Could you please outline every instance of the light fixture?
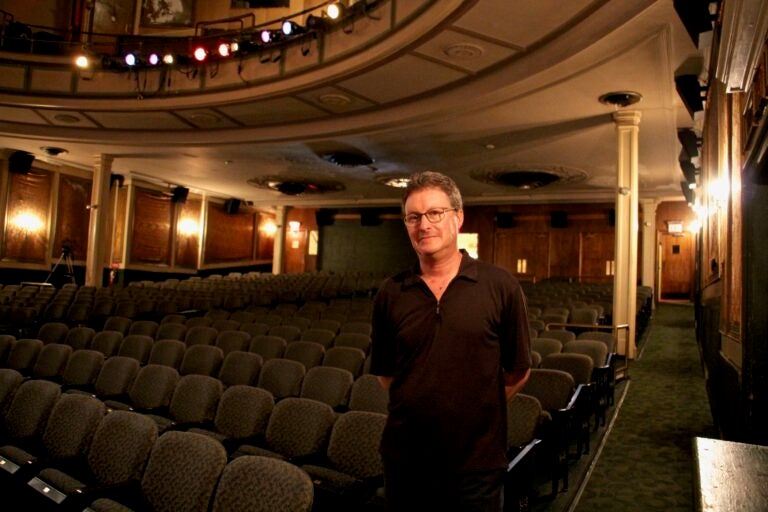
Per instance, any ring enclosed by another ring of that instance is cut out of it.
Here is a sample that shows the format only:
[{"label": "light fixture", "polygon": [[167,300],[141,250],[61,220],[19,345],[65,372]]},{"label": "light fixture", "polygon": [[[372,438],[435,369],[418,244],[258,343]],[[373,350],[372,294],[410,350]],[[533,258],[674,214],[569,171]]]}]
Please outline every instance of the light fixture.
[{"label": "light fixture", "polygon": [[300,231],[301,223],[298,221],[290,221],[288,222],[289,232],[292,233],[297,233]]},{"label": "light fixture", "polygon": [[175,59],[173,54],[169,53],[168,53],[163,56],[163,62],[167,65],[171,65],[174,63]]},{"label": "light fixture", "polygon": [[329,18],[335,20],[342,16],[344,9],[344,5],[340,2],[336,1],[329,4],[326,10],[326,12]]},{"label": "light fixture", "polygon": [[273,36],[271,31],[269,30],[262,30],[260,34],[260,38],[261,42],[265,44],[270,44],[268,43],[272,42]]},{"label": "light fixture", "polygon": [[131,67],[135,66],[138,62],[137,54],[133,53],[127,53],[124,57],[124,61],[127,66]]},{"label": "light fixture", "polygon": [[625,107],[639,102],[642,98],[642,94],[632,91],[616,91],[604,94],[599,97],[599,101],[604,104],[611,105],[618,107]]},{"label": "light fixture", "polygon": [[199,47],[196,47],[193,53],[194,58],[199,62],[203,62],[206,58],[207,56],[207,52],[205,48],[201,46],[197,46]]},{"label": "light fixture", "polygon": [[77,54],[74,61],[76,66],[77,67],[81,69],[85,69],[89,68],[91,64],[90,60],[87,55],[83,54]]},{"label": "light fixture", "polygon": [[281,27],[282,34],[287,37],[295,36],[305,31],[303,27],[294,22],[289,20],[284,20]]},{"label": "light fixture", "polygon": [[226,57],[230,56],[230,46],[226,43],[220,43],[218,47],[218,55],[221,57]]},{"label": "light fixture", "polygon": [[160,56],[156,53],[151,53],[147,59],[149,64],[153,66],[159,64],[160,60]]}]

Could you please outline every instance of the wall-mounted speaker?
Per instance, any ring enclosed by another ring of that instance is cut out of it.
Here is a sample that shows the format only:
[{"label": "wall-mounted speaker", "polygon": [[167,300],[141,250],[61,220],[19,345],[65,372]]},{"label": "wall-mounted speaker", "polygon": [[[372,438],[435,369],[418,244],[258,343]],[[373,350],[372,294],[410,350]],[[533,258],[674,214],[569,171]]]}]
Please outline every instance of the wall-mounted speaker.
[{"label": "wall-mounted speaker", "polygon": [[189,190],[188,188],[178,186],[173,189],[172,194],[172,203],[182,203],[186,202],[188,196]]},{"label": "wall-mounted speaker", "polygon": [[378,211],[372,210],[362,210],[360,214],[360,220],[361,226],[376,226],[381,224],[381,219]]},{"label": "wall-mounted speaker", "polygon": [[512,212],[496,212],[496,224],[498,228],[511,228],[515,226],[515,221],[514,216]]},{"label": "wall-mounted speaker", "polygon": [[32,164],[34,160],[34,155],[31,154],[24,151],[15,151],[9,155],[8,160],[9,172],[21,174],[26,174],[30,172]]},{"label": "wall-mounted speaker", "polygon": [[234,214],[238,213],[240,206],[241,202],[239,199],[231,198],[226,200],[224,204],[224,211],[229,214]]},{"label": "wall-mounted speaker", "polygon": [[616,217],[616,212],[615,208],[612,208],[608,210],[608,225],[612,227],[616,226],[615,225]]},{"label": "wall-mounted speaker", "polygon": [[567,212],[563,211],[551,211],[551,222],[550,224],[552,228],[567,228],[568,226]]},{"label": "wall-mounted speaker", "polygon": [[320,209],[315,212],[315,218],[317,226],[326,226],[334,224],[334,212],[331,210]]}]

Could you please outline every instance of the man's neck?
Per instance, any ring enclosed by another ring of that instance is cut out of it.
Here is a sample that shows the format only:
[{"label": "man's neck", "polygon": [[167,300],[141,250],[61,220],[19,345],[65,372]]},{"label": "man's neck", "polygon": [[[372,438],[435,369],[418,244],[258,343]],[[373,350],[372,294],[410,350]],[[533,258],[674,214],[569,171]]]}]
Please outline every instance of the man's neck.
[{"label": "man's neck", "polygon": [[458,273],[462,257],[460,252],[457,250],[450,255],[450,256],[438,259],[427,257],[420,259],[420,269],[423,277],[439,278],[440,277],[452,277]]}]

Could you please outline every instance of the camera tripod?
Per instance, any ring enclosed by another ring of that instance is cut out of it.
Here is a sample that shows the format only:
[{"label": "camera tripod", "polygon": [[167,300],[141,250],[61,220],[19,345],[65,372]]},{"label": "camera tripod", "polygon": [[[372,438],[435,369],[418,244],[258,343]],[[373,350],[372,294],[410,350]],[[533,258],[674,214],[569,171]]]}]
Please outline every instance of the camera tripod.
[{"label": "camera tripod", "polygon": [[61,254],[48,276],[44,282],[49,283],[50,279],[54,274],[61,263],[64,262],[66,266],[67,271],[66,276],[72,284],[76,284],[73,265],[73,260],[71,254],[71,250],[63,249]]}]

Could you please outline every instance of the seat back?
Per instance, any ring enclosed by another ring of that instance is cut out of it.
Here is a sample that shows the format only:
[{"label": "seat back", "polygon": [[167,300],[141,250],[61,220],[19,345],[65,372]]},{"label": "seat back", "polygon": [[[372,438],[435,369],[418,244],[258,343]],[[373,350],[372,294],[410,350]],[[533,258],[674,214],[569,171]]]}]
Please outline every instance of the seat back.
[{"label": "seat back", "polygon": [[224,358],[222,350],[216,346],[208,345],[188,345],[184,354],[179,371],[181,375],[197,374],[211,376],[217,376]]},{"label": "seat back", "polygon": [[564,353],[575,353],[587,355],[592,359],[593,365],[596,368],[605,366],[607,361],[608,349],[606,344],[598,340],[582,339],[577,339],[569,342],[564,345],[563,350]]},{"label": "seat back", "polygon": [[538,399],[543,409],[547,411],[555,411],[565,409],[574,393],[576,384],[571,374],[565,371],[553,369],[537,368],[539,369],[532,369],[529,377],[520,393],[530,395]]},{"label": "seat back", "polygon": [[219,347],[222,351],[224,356],[233,351],[247,351],[251,340],[251,335],[244,331],[234,330],[219,330],[215,343],[215,346]]},{"label": "seat back", "polygon": [[265,335],[256,335],[252,337],[249,347],[249,351],[261,355],[265,361],[277,358],[282,358],[287,347],[287,343],[285,339],[277,336]]},{"label": "seat back", "polygon": [[314,498],[314,489],[310,477],[301,469],[287,462],[272,458],[259,456],[242,456],[234,459],[224,469],[213,500],[212,512],[270,512],[277,511],[310,512]]},{"label": "seat back", "polygon": [[141,483],[142,493],[155,512],[175,512],[181,510],[192,512],[207,512],[217,482],[227,462],[226,452],[222,444],[208,436],[191,432],[169,431],[162,434],[154,444]]},{"label": "seat back", "polygon": [[313,399],[327,404],[336,410],[346,408],[354,378],[350,372],[344,369],[326,366],[317,366],[308,370],[303,380],[300,397]]},{"label": "seat back", "polygon": [[60,396],[50,414],[43,436],[43,441],[48,455],[55,459],[64,459],[80,457],[85,457],[97,427],[107,412],[107,409],[103,402],[91,396],[82,394],[69,394],[65,393]]},{"label": "seat back", "polygon": [[158,323],[154,321],[150,320],[134,320],[129,328],[128,335],[145,335],[150,337],[154,339],[156,333],[158,329]]},{"label": "seat back", "polygon": [[518,393],[511,401],[507,402],[507,448],[512,449],[519,448],[533,439],[542,418],[542,405],[536,397],[522,393]]},{"label": "seat back", "polygon": [[62,385],[68,387],[83,388],[87,389],[93,386],[105,361],[104,355],[97,350],[83,349],[81,350],[75,350],[70,356],[62,376]]},{"label": "seat back", "polygon": [[173,340],[184,341],[188,327],[184,323],[166,322],[159,325],[155,335],[155,340]]},{"label": "seat back", "polygon": [[336,418],[334,411],[329,405],[314,400],[303,398],[290,397],[277,402],[271,414],[266,433],[266,440],[268,448],[289,459],[293,459],[323,454],[325,452],[332,427]]},{"label": "seat back", "polygon": [[301,385],[306,372],[304,365],[297,361],[282,359],[271,359],[264,362],[259,375],[258,383],[258,387],[265,389],[271,393],[278,401],[287,397],[299,397],[301,390]]},{"label": "seat back", "polygon": [[217,431],[230,439],[245,439],[265,434],[269,419],[274,407],[274,398],[267,390],[247,385],[234,385],[224,391],[219,402],[214,422]]},{"label": "seat back", "polygon": [[388,392],[381,385],[376,376],[369,374],[365,374],[357,378],[353,384],[351,389],[349,401],[349,409],[354,410],[375,412],[384,414],[388,414],[388,405],[389,401]]},{"label": "seat back", "polygon": [[348,321],[341,324],[339,331],[339,333],[361,333],[370,336],[372,332],[372,325],[370,322],[360,321]]},{"label": "seat back", "polygon": [[158,431],[156,423],[148,417],[134,412],[117,410],[109,413],[102,419],[94,434],[87,458],[89,467],[94,477],[99,484],[107,486],[124,484],[128,482],[140,480],[151,450],[158,437]]},{"label": "seat back", "polygon": [[293,341],[288,344],[284,353],[283,358],[293,360],[300,362],[304,365],[306,370],[310,369],[321,364],[325,353],[325,348],[318,343],[305,341]]},{"label": "seat back", "polygon": [[540,354],[542,358],[550,354],[562,352],[563,343],[559,340],[555,338],[536,337],[531,340],[531,348]]},{"label": "seat back", "polygon": [[124,335],[118,331],[102,330],[104,331],[97,332],[91,343],[91,349],[100,351],[105,357],[109,357],[116,355]]},{"label": "seat back", "polygon": [[108,317],[105,322],[102,331],[116,331],[120,332],[123,336],[127,335],[132,321],[130,318],[122,316],[117,315],[113,315]]},{"label": "seat back", "polygon": [[127,394],[137,374],[140,367],[138,360],[129,357],[121,356],[113,356],[105,360],[94,385],[96,395],[103,398],[108,397],[119,397]]},{"label": "seat back", "polygon": [[172,339],[159,339],[153,343],[148,360],[148,364],[161,364],[178,370],[180,366],[187,348],[183,341]]},{"label": "seat back", "polygon": [[0,419],[4,416],[6,411],[10,404],[19,386],[25,380],[21,373],[16,370],[5,368],[0,368]]},{"label": "seat back", "polygon": [[606,345],[608,354],[614,352],[616,343],[614,335],[610,332],[604,331],[586,331],[577,335],[577,339],[589,339],[603,342]]},{"label": "seat back", "polygon": [[52,343],[43,346],[33,367],[31,374],[32,378],[53,380],[59,382],[72,352],[72,347],[62,343]]},{"label": "seat back", "polygon": [[300,339],[301,341],[305,341],[319,343],[325,348],[329,348],[333,345],[333,341],[336,335],[336,332],[328,329],[313,327],[303,330]]},{"label": "seat back", "polygon": [[6,361],[6,367],[19,371],[23,375],[28,376],[31,372],[37,359],[39,354],[43,347],[44,343],[40,340],[29,338],[22,338],[15,341],[11,348]]},{"label": "seat back", "polygon": [[74,351],[91,348],[90,347],[91,342],[96,334],[95,330],[89,327],[81,326],[74,327],[69,330],[63,342],[64,343],[72,347]]},{"label": "seat back", "polygon": [[61,322],[46,322],[41,325],[37,333],[37,339],[42,340],[45,344],[54,343],[62,343],[64,340],[69,330],[69,326],[65,323]]},{"label": "seat back", "polygon": [[334,346],[326,351],[322,365],[336,367],[346,369],[356,378],[361,374],[366,355],[361,349],[350,347],[338,347]]},{"label": "seat back", "polygon": [[18,386],[12,400],[9,408],[4,418],[5,431],[10,438],[17,440],[21,439],[38,438],[43,434],[49,415],[61,394],[60,386],[50,381],[33,379],[25,381]]},{"label": "seat back", "polygon": [[250,352],[238,351],[232,351],[224,357],[218,376],[224,386],[245,385],[254,386],[257,384],[260,371],[263,364],[263,358],[258,354]]},{"label": "seat back", "polygon": [[130,389],[129,395],[132,406],[138,410],[148,411],[168,406],[176,386],[180,378],[178,373],[175,369],[168,366],[155,364],[148,364],[140,369]]},{"label": "seat back", "polygon": [[379,413],[364,411],[349,411],[339,416],[332,429],[327,451],[327,456],[333,467],[338,470],[357,479],[364,479],[383,476],[383,467],[379,448],[387,416]]},{"label": "seat back", "polygon": [[142,365],[148,361],[154,339],[149,335],[137,334],[129,334],[122,339],[118,351],[118,355],[136,359]]},{"label": "seat back", "polygon": [[196,345],[214,345],[218,332],[215,328],[209,326],[197,325],[188,328],[185,337],[185,342],[188,347]]},{"label": "seat back", "polygon": [[285,342],[291,342],[299,339],[301,335],[301,330],[298,326],[292,325],[276,325],[269,328],[268,335],[281,337],[287,341]]},{"label": "seat back", "polygon": [[544,338],[551,338],[558,339],[563,345],[568,342],[576,338],[575,332],[569,330],[563,329],[546,329],[543,331],[539,332],[538,336]]},{"label": "seat back", "polygon": [[182,376],[176,386],[170,404],[170,417],[179,424],[199,424],[213,421],[219,401],[223,392],[223,385],[218,379],[209,376],[194,374]]},{"label": "seat back", "polygon": [[370,351],[372,341],[370,335],[358,332],[351,332],[341,332],[334,337],[333,344],[334,347],[352,347],[360,349],[367,355]]},{"label": "seat back", "polygon": [[593,362],[591,357],[578,353],[561,353],[557,354],[551,354],[543,358],[541,364],[541,368],[555,369],[565,371],[572,375],[576,384],[589,384],[592,379]]},{"label": "seat back", "polygon": [[252,338],[259,335],[266,335],[271,327],[269,324],[250,321],[252,322],[244,322],[240,324],[239,330],[250,334]]}]

